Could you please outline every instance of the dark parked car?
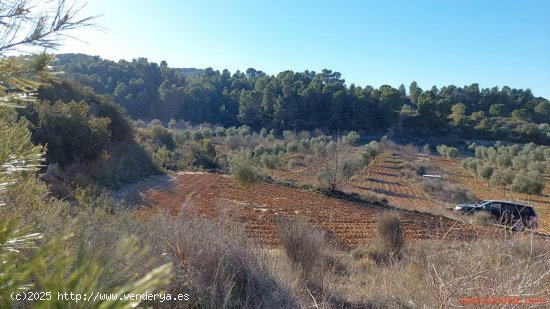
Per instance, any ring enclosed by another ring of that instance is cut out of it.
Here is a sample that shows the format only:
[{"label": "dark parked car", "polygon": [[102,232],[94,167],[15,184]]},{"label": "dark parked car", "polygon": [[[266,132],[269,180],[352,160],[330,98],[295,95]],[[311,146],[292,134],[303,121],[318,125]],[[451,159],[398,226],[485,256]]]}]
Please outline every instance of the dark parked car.
[{"label": "dark parked car", "polygon": [[534,229],[538,228],[538,216],[533,206],[516,202],[497,200],[484,200],[477,204],[462,204],[455,207],[456,211],[466,214],[472,214],[481,211],[485,211],[491,214],[497,221],[497,222],[511,227],[515,230]]}]

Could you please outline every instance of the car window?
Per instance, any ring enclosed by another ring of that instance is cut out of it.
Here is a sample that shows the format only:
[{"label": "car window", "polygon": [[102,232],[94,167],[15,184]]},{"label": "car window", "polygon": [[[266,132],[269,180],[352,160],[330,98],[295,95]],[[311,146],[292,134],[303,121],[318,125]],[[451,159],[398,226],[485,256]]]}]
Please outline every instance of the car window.
[{"label": "car window", "polygon": [[531,207],[530,206],[518,205],[518,207],[520,211],[521,214],[523,214],[531,216],[535,215],[534,209]]},{"label": "car window", "polygon": [[494,203],[490,203],[488,206],[495,210],[500,210],[502,205],[501,203],[497,203],[493,202]]}]

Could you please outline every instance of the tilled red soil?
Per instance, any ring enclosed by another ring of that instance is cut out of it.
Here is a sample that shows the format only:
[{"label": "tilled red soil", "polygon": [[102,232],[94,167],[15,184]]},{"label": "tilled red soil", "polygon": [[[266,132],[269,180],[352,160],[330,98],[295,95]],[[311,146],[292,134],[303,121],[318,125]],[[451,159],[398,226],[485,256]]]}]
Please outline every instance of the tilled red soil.
[{"label": "tilled red soil", "polygon": [[143,209],[165,209],[172,212],[176,212],[183,207],[192,209],[200,215],[214,218],[224,216],[231,218],[242,224],[251,237],[256,237],[263,245],[274,246],[278,244],[276,226],[277,220],[287,217],[299,217],[304,218],[321,228],[325,229],[343,244],[353,247],[375,241],[377,217],[389,211],[399,211],[404,226],[406,238],[410,241],[433,239],[466,240],[489,235],[498,235],[502,231],[496,228],[466,225],[441,217],[425,213],[403,210],[392,210],[364,203],[352,202],[324,196],[313,192],[303,191],[279,185],[262,183],[249,188],[240,187],[234,180],[227,176],[207,173],[173,173],[163,186],[145,187],[141,193]]}]

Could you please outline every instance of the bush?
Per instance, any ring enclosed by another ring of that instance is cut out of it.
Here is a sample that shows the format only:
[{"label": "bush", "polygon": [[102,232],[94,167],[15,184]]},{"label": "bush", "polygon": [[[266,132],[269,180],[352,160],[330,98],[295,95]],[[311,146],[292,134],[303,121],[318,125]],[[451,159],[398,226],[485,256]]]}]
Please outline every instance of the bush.
[{"label": "bush", "polygon": [[376,226],[377,234],[382,246],[383,250],[387,253],[392,257],[399,257],[403,249],[405,242],[405,238],[404,231],[399,214],[395,213],[387,213],[382,215],[378,218]]},{"label": "bush", "polygon": [[265,146],[264,146],[260,144],[261,145],[256,146],[254,149],[254,156],[258,156],[258,157],[263,155],[265,154],[267,150],[266,150]]},{"label": "bush", "polygon": [[452,159],[458,157],[459,153],[458,149],[454,147],[450,147],[445,145],[438,145],[436,148],[436,149],[440,155],[445,157],[448,159]]},{"label": "bush", "polygon": [[225,136],[229,136],[227,137],[238,135],[239,133],[239,131],[234,127],[229,127],[231,128],[227,128],[225,132]]},{"label": "bush", "polygon": [[300,148],[300,144],[298,142],[294,141],[293,141],[287,144],[287,152],[290,153],[294,153],[298,152]]},{"label": "bush", "polygon": [[375,141],[371,141],[371,142],[364,146],[363,149],[371,158],[373,158],[377,156],[383,152],[383,149],[381,144]]},{"label": "bush", "polygon": [[239,135],[244,137],[247,136],[251,135],[251,131],[252,132],[250,127],[246,125],[241,125],[243,126],[239,127],[238,132]]},{"label": "bush", "polygon": [[512,160],[513,166],[514,168],[519,170],[523,170],[527,169],[527,168],[529,161],[527,157],[525,156],[520,155],[515,157]]},{"label": "bush", "polygon": [[508,167],[512,166],[512,157],[510,154],[506,153],[495,156],[497,157],[496,158],[496,161],[499,166],[504,167]]},{"label": "bush", "polygon": [[232,176],[236,179],[238,183],[242,186],[248,187],[253,185],[262,180],[262,176],[259,171],[255,165],[250,152],[245,150],[239,150],[241,151],[232,152],[229,157],[229,171]]},{"label": "bush", "polygon": [[274,169],[280,167],[281,163],[281,159],[280,156],[272,154],[267,154],[267,153],[263,155],[262,155],[260,159],[261,164],[266,168],[270,169]]},{"label": "bush", "polygon": [[477,170],[480,165],[481,161],[480,160],[475,158],[470,157],[461,161],[460,166],[465,169],[467,170],[475,176],[477,177],[478,173]]},{"label": "bush", "polygon": [[145,130],[145,135],[150,138],[152,143],[160,147],[165,146],[169,150],[174,150],[176,145],[173,135],[171,131],[159,125],[151,125]]},{"label": "bush", "polygon": [[495,169],[492,174],[490,180],[490,185],[506,186],[510,185],[513,181],[515,174],[515,173],[512,169],[508,168],[506,169]]},{"label": "bush", "polygon": [[531,172],[521,172],[517,173],[510,187],[512,191],[520,193],[533,194],[541,194],[541,193],[545,186],[544,179],[541,174],[535,172],[529,171]]},{"label": "bush", "polygon": [[302,279],[307,280],[311,280],[315,276],[314,284],[319,284],[320,280],[319,276],[322,276],[325,257],[325,253],[327,250],[327,245],[325,241],[325,233],[315,228],[305,221],[291,220],[286,219],[278,223],[277,227],[279,239],[286,255],[294,266],[300,271]]},{"label": "bush", "polygon": [[272,147],[272,153],[275,155],[284,154],[286,149],[283,145],[278,143],[274,143]]},{"label": "bush", "polygon": [[350,181],[352,177],[356,174],[365,166],[363,157],[353,154],[352,147],[340,139],[339,141],[317,146],[314,154],[310,158],[312,168],[319,183],[322,189],[333,192],[339,190]]},{"label": "bush", "polygon": [[356,131],[350,131],[346,136],[346,141],[349,145],[354,146],[358,144],[360,140],[361,137],[360,136]]},{"label": "bush", "polygon": [[402,157],[410,162],[414,161],[417,157],[418,153],[418,148],[414,145],[412,144],[408,144],[399,148],[399,153]]},{"label": "bush", "polygon": [[483,163],[477,170],[479,178],[480,177],[487,181],[490,179],[493,173],[494,169],[491,165]]},{"label": "bush", "polygon": [[543,174],[546,168],[546,166],[545,162],[535,161],[531,161],[533,162],[528,163],[527,168],[528,171],[532,172],[536,172],[542,174]]},{"label": "bush", "polygon": [[221,137],[225,136],[225,132],[226,132],[224,128],[222,127],[218,127],[215,129],[215,133],[217,137]]}]

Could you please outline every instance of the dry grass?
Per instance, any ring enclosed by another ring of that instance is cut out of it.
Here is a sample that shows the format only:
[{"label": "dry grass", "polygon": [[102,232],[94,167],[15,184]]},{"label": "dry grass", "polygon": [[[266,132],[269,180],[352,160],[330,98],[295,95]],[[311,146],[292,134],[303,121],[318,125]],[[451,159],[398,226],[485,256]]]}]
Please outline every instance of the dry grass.
[{"label": "dry grass", "polygon": [[385,213],[378,218],[376,227],[379,239],[384,252],[388,254],[392,258],[397,258],[400,254],[404,246],[405,240],[404,230],[398,213]]}]

